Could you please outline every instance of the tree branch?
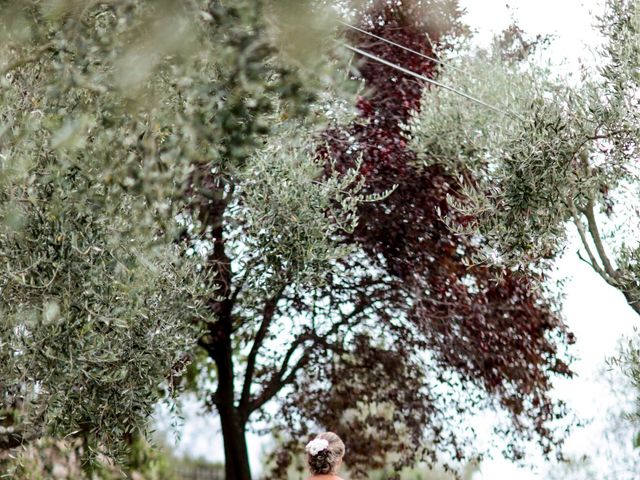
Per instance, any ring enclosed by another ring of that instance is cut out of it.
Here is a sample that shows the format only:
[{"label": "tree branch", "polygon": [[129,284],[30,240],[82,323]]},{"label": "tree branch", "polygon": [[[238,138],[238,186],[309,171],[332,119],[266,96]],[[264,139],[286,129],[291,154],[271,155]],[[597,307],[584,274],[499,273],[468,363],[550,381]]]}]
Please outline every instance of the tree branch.
[{"label": "tree branch", "polygon": [[12,71],[17,69],[28,64],[35,62],[41,59],[45,52],[55,50],[55,45],[51,42],[46,43],[48,44],[43,45],[37,49],[30,55],[20,58],[10,63],[1,70],[0,71],[0,76],[4,76]]},{"label": "tree branch", "polygon": [[258,354],[266,337],[275,314],[277,310],[277,305],[284,291],[286,285],[283,283],[276,293],[265,301],[262,312],[262,321],[260,325],[247,360],[247,364],[243,386],[240,402],[240,409],[245,410],[248,406],[250,399],[250,392],[256,365]]},{"label": "tree branch", "polygon": [[579,258],[589,264],[607,283],[620,291],[624,296],[628,304],[636,313],[640,315],[640,304],[631,290],[625,289],[623,284],[619,280],[619,274],[613,267],[604,249],[596,221],[594,211],[593,199],[590,197],[588,207],[580,210],[587,218],[589,229],[589,233],[593,240],[600,258],[603,263],[604,268],[599,265],[596,258],[589,246],[587,236],[575,205],[571,203],[573,217],[579,233],[582,242],[591,262],[587,261],[578,253]]},{"label": "tree branch", "polygon": [[[271,399],[285,386],[293,382],[298,371],[308,363],[311,357],[311,354],[317,346],[322,346],[327,350],[340,353],[344,353],[344,349],[334,344],[328,342],[327,338],[338,333],[341,327],[348,325],[353,318],[354,318],[366,308],[367,303],[363,301],[355,309],[333,325],[329,331],[322,335],[318,335],[314,330],[308,330],[298,336],[291,344],[284,356],[280,367],[268,382],[266,386],[259,396],[248,402],[247,410],[249,414],[260,408]],[[289,366],[290,362],[298,348],[309,341],[313,341],[313,343],[298,360],[292,367]]]},{"label": "tree branch", "polygon": [[40,430],[34,429],[30,431],[17,431],[7,434],[5,438],[0,438],[0,451],[8,450],[23,446],[41,437],[43,432]]},{"label": "tree branch", "polygon": [[23,446],[42,437],[44,430],[44,420],[47,409],[43,407],[30,420],[26,425],[20,425],[12,432],[6,433],[4,437],[0,435],[0,451],[8,450]]},{"label": "tree branch", "polygon": [[616,271],[613,267],[606,253],[598,227],[594,211],[594,203],[593,198],[590,194],[587,207],[583,210],[588,222],[589,232],[592,238],[601,261],[607,274],[614,279],[618,276]]},{"label": "tree branch", "polygon": [[634,295],[631,291],[623,289],[621,289],[622,292],[629,306],[639,315],[640,315],[640,302],[637,297],[637,295]]},{"label": "tree branch", "polygon": [[251,274],[256,263],[256,259],[253,258],[249,261],[245,263],[244,269],[244,273],[238,282],[235,288],[231,294],[230,297],[231,302],[234,304],[242,291],[250,275]]},{"label": "tree branch", "polygon": [[607,283],[611,283],[613,280],[599,264],[589,245],[587,235],[581,220],[580,215],[574,203],[570,201],[570,205],[574,222],[576,226],[582,243],[586,251],[590,261],[589,264]]},{"label": "tree branch", "polygon": [[290,360],[297,349],[308,340],[314,337],[303,334],[295,340],[287,352],[280,368],[277,373],[273,376],[259,396],[249,402],[247,407],[249,414],[259,409],[270,400],[286,385],[292,382],[297,372],[310,361],[310,350],[306,351],[291,369],[288,375],[284,376],[288,369]]}]

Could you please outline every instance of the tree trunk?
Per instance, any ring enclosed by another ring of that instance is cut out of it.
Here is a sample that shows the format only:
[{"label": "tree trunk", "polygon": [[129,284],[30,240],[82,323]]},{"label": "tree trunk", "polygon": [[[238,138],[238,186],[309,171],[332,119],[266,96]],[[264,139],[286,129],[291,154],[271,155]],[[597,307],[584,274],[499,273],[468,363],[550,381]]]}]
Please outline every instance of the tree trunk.
[{"label": "tree trunk", "polygon": [[[636,313],[636,314],[640,315],[640,302],[638,299],[638,293],[628,290],[623,290],[622,292],[628,304]],[[615,287],[617,285],[612,285]]]},{"label": "tree trunk", "polygon": [[228,300],[223,300],[221,307],[218,322],[211,327],[211,336],[214,340],[212,347],[209,351],[217,366],[218,382],[215,398],[215,403],[219,414],[222,430],[225,454],[225,480],[251,480],[250,466],[245,431],[248,415],[236,406],[236,398],[234,386],[235,378],[232,345],[232,321],[230,304]]},{"label": "tree trunk", "polygon": [[202,223],[213,227],[211,234],[214,240],[208,263],[215,283],[219,284],[219,289],[215,291],[216,298],[210,299],[209,306],[217,321],[209,324],[209,332],[198,341],[217,365],[217,389],[214,396],[221,423],[225,454],[225,480],[252,480],[245,432],[248,416],[244,408],[240,409],[236,405],[234,361],[233,354],[233,303],[232,286],[233,278],[230,259],[225,250],[224,226],[223,215],[232,195],[226,192],[225,184],[217,186],[215,202],[213,204],[209,201],[207,207],[200,210]]},{"label": "tree trunk", "polygon": [[247,444],[245,433],[245,422],[234,407],[228,408],[220,407],[219,413],[224,441],[225,459],[225,476],[226,480],[251,480],[251,475]]}]

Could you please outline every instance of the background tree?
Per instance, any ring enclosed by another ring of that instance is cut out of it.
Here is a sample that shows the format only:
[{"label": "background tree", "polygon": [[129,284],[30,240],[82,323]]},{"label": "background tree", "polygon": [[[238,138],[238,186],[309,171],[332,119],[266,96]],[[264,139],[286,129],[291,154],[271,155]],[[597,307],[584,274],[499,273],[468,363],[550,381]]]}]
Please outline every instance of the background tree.
[{"label": "background tree", "polygon": [[[370,466],[384,465],[388,455],[395,455],[397,467],[423,457],[433,461],[437,452],[463,457],[463,442],[454,434],[456,409],[462,410],[485,406],[504,408],[512,415],[512,455],[519,456],[516,439],[537,438],[548,452],[559,441],[547,424],[562,414],[562,407],[549,400],[550,377],[556,373],[568,375],[564,352],[567,335],[552,303],[540,292],[538,279],[508,278],[496,284],[497,272],[483,266],[469,272],[463,261],[473,244],[459,242],[437,218],[437,208],[445,209],[446,175],[434,171],[419,177],[408,161],[414,157],[403,145],[399,124],[419,102],[422,86],[403,76],[395,77],[397,88],[385,90],[376,79],[394,77],[390,70],[365,63],[359,67],[372,95],[359,103],[361,118],[352,126],[326,130],[318,151],[326,163],[327,176],[359,165],[367,193],[383,194],[398,185],[383,201],[364,204],[359,210],[360,220],[353,235],[333,231],[328,237],[357,249],[342,261],[333,262],[318,283],[295,281],[289,269],[295,264],[278,261],[278,275],[272,277],[259,248],[245,249],[252,222],[233,220],[242,217],[247,198],[227,196],[227,179],[218,177],[220,205],[212,205],[209,216],[214,246],[208,262],[227,289],[210,305],[219,320],[199,342],[206,353],[192,373],[204,401],[218,410],[222,424],[228,473],[233,471],[237,479],[247,471],[244,431],[254,419],[269,429],[282,425],[285,447],[275,454],[277,468],[285,469],[301,440],[318,428],[331,428],[343,435],[350,446],[349,468],[362,477]],[[426,53],[432,52],[424,33],[437,40],[439,29],[409,20],[417,10],[451,19],[457,16],[438,4],[384,6],[366,12],[360,25],[368,30],[380,19],[379,31]],[[434,71],[433,62],[393,52],[395,60],[410,62],[428,73]],[[271,400],[278,406],[277,414],[267,407]],[[260,205],[275,193],[261,194]],[[358,44],[369,45],[369,40],[357,37]],[[357,146],[366,141],[366,151]]]},{"label": "background tree", "polygon": [[[630,307],[639,313],[638,228],[638,140],[640,132],[640,106],[638,97],[640,54],[640,3],[634,0],[611,0],[606,3],[606,11],[600,19],[600,32],[606,37],[596,70],[586,73],[577,87],[568,85],[534,62],[509,62],[492,53],[463,55],[452,64],[467,73],[463,76],[451,68],[443,74],[443,81],[472,93],[503,111],[502,116],[477,105],[469,105],[443,91],[426,91],[422,102],[429,107],[415,113],[409,123],[409,133],[422,165],[439,165],[458,179],[462,195],[454,202],[457,211],[474,219],[465,226],[453,226],[453,230],[469,238],[481,238],[486,241],[484,251],[479,252],[475,261],[508,266],[519,271],[539,270],[559,255],[567,244],[567,226],[574,224],[582,244],[579,254],[607,283],[622,292]],[[635,368],[629,374],[637,376]]]},{"label": "background tree", "polygon": [[573,87],[552,76],[549,70],[530,61],[520,62],[506,61],[494,53],[473,53],[451,62],[452,68],[444,71],[442,81],[474,94],[502,110],[503,115],[463,101],[442,90],[427,90],[422,101],[429,107],[415,113],[410,122],[411,144],[418,153],[423,165],[439,165],[458,178],[463,195],[456,203],[456,210],[473,218],[458,232],[487,239],[482,259],[524,270],[530,265],[540,266],[560,253],[566,244],[567,222],[574,223],[586,254],[579,253],[605,281],[619,290],[636,312],[640,312],[638,301],[637,238],[638,212],[635,206],[639,186],[637,169],[640,108],[638,96],[640,53],[640,4],[634,0],[610,0],[600,22],[600,30],[606,41],[599,58],[597,71],[586,74],[578,86]]},{"label": "background tree", "polygon": [[[467,222],[447,206],[446,193],[458,193],[444,169],[419,170],[399,127],[419,105],[422,84],[367,61],[357,68],[371,94],[358,102],[359,119],[325,128],[350,98],[342,92],[347,61],[323,21],[336,23],[300,2],[150,2],[130,0],[122,2],[4,3],[2,33],[9,48],[3,52],[2,129],[2,221],[7,227],[0,238],[3,314],[12,321],[1,331],[4,356],[0,378],[15,390],[4,404],[30,397],[35,405],[18,426],[34,425],[56,435],[82,434],[93,449],[118,449],[132,432],[143,430],[151,408],[162,396],[161,383],[170,394],[188,358],[183,355],[198,340],[187,378],[222,421],[227,478],[251,479],[244,431],[252,424],[283,427],[293,453],[305,436],[318,427],[337,429],[351,445],[350,468],[361,477],[370,466],[413,464],[418,458],[434,462],[438,453],[462,459],[474,432],[456,432],[458,412],[486,407],[508,412],[509,455],[520,457],[520,440],[536,439],[548,453],[562,438],[549,427],[564,411],[547,395],[554,374],[569,375],[565,347],[570,338],[538,276],[519,277],[489,266],[466,267],[464,260],[480,247],[452,234],[436,213],[445,212],[454,223]],[[366,4],[359,26],[407,43],[429,55],[442,34],[460,29],[454,3],[443,2]],[[435,75],[433,61],[394,51],[394,59],[423,73]],[[357,36],[349,40],[383,54],[386,47]],[[278,468],[288,464],[287,451],[276,456]],[[308,42],[290,41],[302,33]],[[393,88],[380,78],[394,78]]]},{"label": "background tree", "polygon": [[[149,416],[160,399],[173,397],[177,381],[207,321],[215,324],[217,316],[205,307],[206,298],[225,294],[223,278],[203,266],[202,260],[181,237],[205,230],[208,208],[197,208],[191,198],[220,192],[207,184],[212,172],[230,172],[243,183],[246,219],[256,222],[243,241],[265,257],[263,280],[275,275],[271,266],[294,244],[296,256],[289,272],[293,280],[320,267],[325,260],[342,254],[343,248],[327,244],[326,233],[353,225],[356,200],[350,193],[358,186],[352,173],[340,179],[318,179],[319,168],[304,152],[305,144],[287,143],[284,152],[258,151],[269,129],[267,118],[303,118],[311,99],[294,67],[288,68],[276,57],[277,21],[269,28],[260,2],[237,3],[228,9],[204,2],[1,2],[0,31],[2,42],[0,109],[0,292],[0,342],[2,399],[0,445],[5,450],[45,435],[84,438],[83,454],[120,454],[136,435],[145,432]],[[289,231],[267,226],[261,195],[277,187],[300,204],[271,216]],[[271,155],[280,166],[279,171],[268,170]],[[208,248],[208,234],[201,235],[201,248]],[[273,175],[288,174],[279,187]],[[215,195],[201,202],[210,205],[220,200]],[[264,240],[260,220],[273,241]],[[342,208],[327,210],[335,202]]]},{"label": "background tree", "polygon": [[[531,59],[520,62],[507,61],[494,52],[478,55],[475,51],[446,62],[455,68],[445,69],[441,80],[480,98],[501,110],[502,114],[466,102],[442,90],[424,91],[422,110],[414,113],[407,125],[412,147],[418,152],[418,164],[425,168],[440,166],[456,178],[462,194],[452,202],[457,212],[472,219],[467,225],[451,225],[452,230],[468,238],[481,238],[486,246],[476,256],[477,263],[505,265],[521,273],[546,269],[566,247],[569,227],[574,226],[582,245],[578,254],[601,278],[620,292],[634,311],[640,313],[638,255],[638,196],[640,184],[638,173],[640,126],[640,3],[636,0],[609,0],[598,27],[605,40],[594,70],[585,72],[578,85],[571,85]],[[635,337],[630,347],[622,352],[619,363],[636,386],[639,378]],[[627,392],[637,397],[635,386]]]}]

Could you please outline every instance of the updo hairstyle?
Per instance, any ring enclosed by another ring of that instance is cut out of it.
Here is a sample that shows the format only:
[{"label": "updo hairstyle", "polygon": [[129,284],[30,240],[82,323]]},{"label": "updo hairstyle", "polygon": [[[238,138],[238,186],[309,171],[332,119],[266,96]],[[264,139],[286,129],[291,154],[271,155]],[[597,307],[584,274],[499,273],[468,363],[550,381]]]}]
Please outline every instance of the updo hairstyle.
[{"label": "updo hairstyle", "polygon": [[329,446],[314,454],[310,451],[307,452],[307,459],[310,471],[314,475],[322,475],[335,474],[338,467],[345,453],[345,446],[342,440],[333,432],[325,432],[316,436],[314,440],[326,440]]}]

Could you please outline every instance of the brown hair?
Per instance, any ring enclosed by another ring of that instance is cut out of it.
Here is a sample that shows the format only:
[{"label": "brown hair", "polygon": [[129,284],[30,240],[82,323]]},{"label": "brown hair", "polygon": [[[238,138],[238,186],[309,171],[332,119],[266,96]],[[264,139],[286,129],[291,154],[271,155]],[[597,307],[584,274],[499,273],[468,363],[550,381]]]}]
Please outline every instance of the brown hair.
[{"label": "brown hair", "polygon": [[308,452],[307,459],[310,470],[312,474],[317,475],[335,474],[337,468],[345,453],[345,446],[342,440],[333,432],[325,432],[316,436],[315,439],[324,439],[329,443],[328,447],[314,455]]}]

